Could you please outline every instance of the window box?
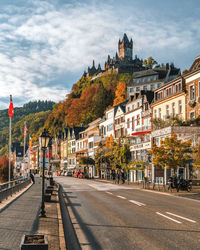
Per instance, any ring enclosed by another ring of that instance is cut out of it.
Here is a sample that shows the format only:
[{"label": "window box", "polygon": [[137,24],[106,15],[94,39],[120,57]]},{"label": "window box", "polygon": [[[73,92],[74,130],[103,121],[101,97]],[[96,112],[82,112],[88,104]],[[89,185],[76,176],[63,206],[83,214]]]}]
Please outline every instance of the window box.
[{"label": "window box", "polygon": [[33,250],[35,249],[48,250],[48,240],[47,235],[23,235],[21,243],[21,250]]}]

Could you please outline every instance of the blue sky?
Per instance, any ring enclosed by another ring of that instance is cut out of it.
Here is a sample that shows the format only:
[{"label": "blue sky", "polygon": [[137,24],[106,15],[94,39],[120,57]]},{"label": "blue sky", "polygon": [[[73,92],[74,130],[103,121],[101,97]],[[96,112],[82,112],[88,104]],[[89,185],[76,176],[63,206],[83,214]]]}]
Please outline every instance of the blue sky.
[{"label": "blue sky", "polygon": [[196,0],[185,1],[171,0],[165,1],[151,0],[128,0],[120,1],[116,0],[98,1],[36,0],[0,0],[0,109],[8,108],[9,102],[9,94],[13,95],[14,106],[20,106],[31,100],[53,100],[57,102],[63,100],[73,85],[92,62],[95,58],[96,65],[100,62],[103,67],[108,54],[114,56],[117,49],[118,40],[126,33],[128,37],[133,39],[134,45],[133,54],[143,59],[152,56],[158,63],[174,62],[175,66],[179,67],[183,70],[190,67],[195,57],[200,54],[200,2]]}]

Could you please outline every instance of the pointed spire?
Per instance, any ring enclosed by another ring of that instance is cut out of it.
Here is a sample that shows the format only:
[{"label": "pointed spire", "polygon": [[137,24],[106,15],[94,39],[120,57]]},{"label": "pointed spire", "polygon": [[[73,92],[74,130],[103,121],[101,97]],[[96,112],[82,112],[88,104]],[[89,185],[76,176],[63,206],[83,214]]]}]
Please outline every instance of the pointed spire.
[{"label": "pointed spire", "polygon": [[93,60],[92,66],[95,67],[95,61]]},{"label": "pointed spire", "polygon": [[125,42],[129,42],[128,38],[126,34],[127,33],[124,33],[123,40],[121,41]]},{"label": "pointed spire", "polygon": [[99,62],[98,66],[98,70],[99,68],[101,71],[101,67]]}]

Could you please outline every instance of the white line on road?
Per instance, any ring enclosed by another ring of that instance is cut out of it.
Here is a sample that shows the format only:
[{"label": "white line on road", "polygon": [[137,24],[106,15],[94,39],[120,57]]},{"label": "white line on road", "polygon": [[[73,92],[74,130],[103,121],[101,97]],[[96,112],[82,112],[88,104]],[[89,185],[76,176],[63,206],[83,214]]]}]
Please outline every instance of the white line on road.
[{"label": "white line on road", "polygon": [[108,194],[113,195],[111,192],[105,192]]},{"label": "white line on road", "polygon": [[146,205],[142,203],[134,200],[130,200],[128,201],[139,206],[144,206]]},{"label": "white line on road", "polygon": [[125,197],[121,196],[116,196],[122,199],[127,199]]},{"label": "white line on road", "polygon": [[180,216],[169,212],[166,212],[166,213],[171,215],[182,219],[193,223],[196,223],[196,221],[189,219],[185,217]]},{"label": "white line on road", "polygon": [[165,215],[158,212],[155,213],[157,214],[164,217],[177,223],[181,224],[183,223],[170,217]]}]

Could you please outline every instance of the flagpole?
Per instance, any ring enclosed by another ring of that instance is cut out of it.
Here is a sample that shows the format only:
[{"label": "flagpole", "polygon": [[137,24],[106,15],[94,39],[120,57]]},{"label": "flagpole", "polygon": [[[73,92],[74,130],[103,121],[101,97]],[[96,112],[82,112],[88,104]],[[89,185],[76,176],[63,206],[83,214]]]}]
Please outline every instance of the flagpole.
[{"label": "flagpole", "polygon": [[24,163],[25,161],[25,147],[26,139],[25,130],[26,120],[24,123]]},{"label": "flagpole", "polygon": [[11,119],[13,118],[9,117],[9,173],[8,177],[9,185],[10,186],[11,172]]}]

